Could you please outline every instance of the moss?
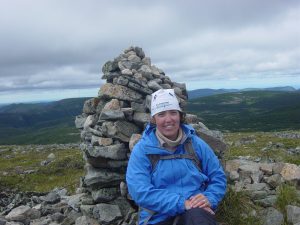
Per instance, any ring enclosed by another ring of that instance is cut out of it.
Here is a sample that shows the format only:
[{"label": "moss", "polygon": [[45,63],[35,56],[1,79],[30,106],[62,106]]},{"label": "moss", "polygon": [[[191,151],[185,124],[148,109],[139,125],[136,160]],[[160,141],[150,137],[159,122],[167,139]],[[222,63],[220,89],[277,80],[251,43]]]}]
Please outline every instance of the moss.
[{"label": "moss", "polygon": [[[6,188],[17,189],[23,191],[30,191],[47,192],[56,187],[66,187],[70,193],[74,193],[77,186],[79,187],[80,177],[84,175],[84,171],[83,167],[84,163],[80,149],[60,149],[48,151],[46,150],[41,151],[31,150],[21,152],[17,151],[17,153],[12,151],[11,149],[3,150],[4,148],[2,148],[1,156],[5,156],[9,155],[9,157],[0,157],[0,174],[4,176],[0,176],[0,188]],[[50,153],[55,153],[55,160],[46,166],[40,166],[41,161],[45,160]],[[36,172],[29,174],[18,173],[18,170],[24,171],[29,170],[35,170]]]}]

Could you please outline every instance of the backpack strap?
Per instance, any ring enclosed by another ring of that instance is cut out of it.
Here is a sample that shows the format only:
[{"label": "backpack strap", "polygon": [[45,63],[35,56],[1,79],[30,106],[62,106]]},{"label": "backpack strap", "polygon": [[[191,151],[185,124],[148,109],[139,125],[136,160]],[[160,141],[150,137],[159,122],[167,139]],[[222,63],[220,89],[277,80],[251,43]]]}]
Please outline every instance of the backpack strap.
[{"label": "backpack strap", "polygon": [[182,154],[162,155],[156,154],[149,154],[147,155],[151,163],[152,168],[152,172],[155,169],[159,160],[179,159],[190,159],[201,173],[202,171],[201,163],[193,147],[192,143],[190,139],[189,139],[185,142],[184,147],[186,153]]},{"label": "backpack strap", "polygon": [[195,151],[195,150],[191,141],[191,139],[188,139],[185,144],[184,147],[187,153],[192,156],[192,159],[194,164],[198,169],[201,173],[202,171],[202,167],[201,162]]}]

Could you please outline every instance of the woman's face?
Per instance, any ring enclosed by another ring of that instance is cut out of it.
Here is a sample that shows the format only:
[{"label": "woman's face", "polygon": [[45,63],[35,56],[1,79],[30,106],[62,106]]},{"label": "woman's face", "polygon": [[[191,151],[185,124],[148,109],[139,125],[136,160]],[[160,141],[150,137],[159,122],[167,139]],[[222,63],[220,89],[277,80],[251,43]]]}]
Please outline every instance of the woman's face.
[{"label": "woman's face", "polygon": [[175,110],[168,110],[156,114],[154,115],[154,119],[158,130],[166,137],[171,140],[176,140],[176,138],[177,138],[180,125],[180,115],[179,111]]}]

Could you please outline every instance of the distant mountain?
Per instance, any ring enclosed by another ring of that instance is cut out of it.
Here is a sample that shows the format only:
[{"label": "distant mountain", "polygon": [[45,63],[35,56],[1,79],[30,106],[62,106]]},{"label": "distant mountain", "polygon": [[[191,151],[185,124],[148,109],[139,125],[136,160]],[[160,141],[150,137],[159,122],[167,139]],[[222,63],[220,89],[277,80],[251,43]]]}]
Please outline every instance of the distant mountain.
[{"label": "distant mountain", "polygon": [[218,94],[231,93],[237,92],[252,91],[273,91],[292,92],[296,91],[298,90],[290,86],[283,86],[285,87],[280,87],[262,88],[254,88],[236,89],[199,89],[188,91],[189,100],[190,99],[194,99],[200,97],[209,96]]},{"label": "distant mountain", "polygon": [[22,103],[6,105],[0,108],[0,144],[35,144],[64,143],[78,141],[79,137],[77,129],[75,129],[74,124],[75,116],[81,114],[84,102],[87,98],[74,98],[72,99],[65,99],[63,100],[45,103]]},{"label": "distant mountain", "polygon": [[246,91],[208,96],[190,100],[187,105],[186,110],[203,118],[205,124],[211,129],[215,129],[235,131],[269,131],[289,129],[300,129],[300,92],[298,91],[287,92],[283,91]]},{"label": "distant mountain", "polygon": [[[300,129],[300,91],[263,91],[259,90],[253,91],[238,91],[234,89],[219,89],[216,93],[206,88],[206,92],[214,95],[191,99],[187,103],[186,111],[198,115],[210,129],[214,129],[236,131],[268,131],[288,129]],[[72,143],[80,141],[79,131],[75,128],[74,121],[76,116],[82,113],[83,105],[88,98],[74,98],[57,101],[44,103],[23,103],[6,105],[0,108],[0,144],[39,144],[62,143]],[[235,91],[230,93],[220,93],[223,91]]]},{"label": "distant mountain", "polygon": [[230,93],[234,92],[238,92],[240,90],[238,89],[198,89],[194,90],[188,91],[188,95],[189,99],[192,99],[200,97],[209,96],[219,94]]}]

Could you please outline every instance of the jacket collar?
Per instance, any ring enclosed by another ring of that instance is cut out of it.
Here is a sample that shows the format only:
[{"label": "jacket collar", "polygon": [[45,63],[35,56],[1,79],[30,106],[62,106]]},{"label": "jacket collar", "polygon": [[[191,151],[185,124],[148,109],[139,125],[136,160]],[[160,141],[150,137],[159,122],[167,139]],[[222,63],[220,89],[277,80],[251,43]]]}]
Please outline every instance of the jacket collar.
[{"label": "jacket collar", "polygon": [[[145,140],[145,149],[144,149],[146,154],[171,154],[171,153],[160,147],[160,143],[155,134],[156,129],[156,125],[155,124],[151,124],[149,123],[146,127],[143,133],[142,138],[144,142]],[[185,143],[186,139],[191,138],[191,137],[195,132],[194,128],[192,126],[185,124],[181,124],[181,127],[185,135]]]}]

